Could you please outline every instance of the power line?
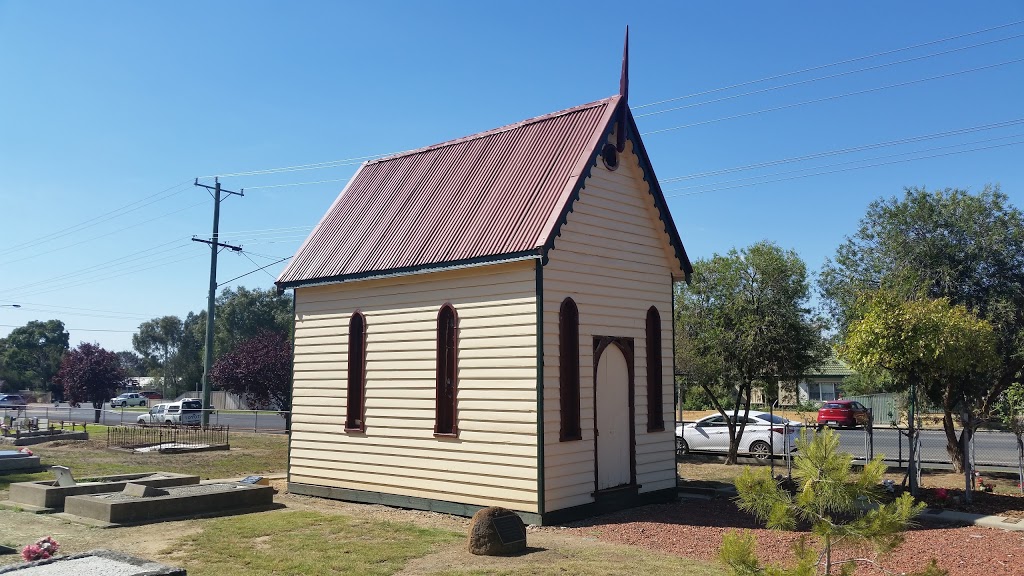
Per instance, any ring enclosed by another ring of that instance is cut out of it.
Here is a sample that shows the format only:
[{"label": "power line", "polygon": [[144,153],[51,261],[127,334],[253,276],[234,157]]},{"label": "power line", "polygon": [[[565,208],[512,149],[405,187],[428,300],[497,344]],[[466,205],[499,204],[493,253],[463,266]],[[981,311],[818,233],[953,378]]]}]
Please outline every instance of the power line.
[{"label": "power line", "polygon": [[1017,63],[1024,61],[1024,57],[995,64],[943,74],[935,76],[903,82],[816,99],[795,103],[744,113],[683,125],[645,132],[640,135],[645,136],[676,130],[695,127],[727,120],[742,118],[768,112],[772,112],[817,103],[829,101],[851,96],[875,92],[883,90],[911,85],[933,80],[941,79]]},{"label": "power line", "polygon": [[107,310],[76,307],[72,307],[46,304],[41,304],[23,301],[18,303],[27,306],[33,306],[49,308],[53,308],[61,310],[79,310],[93,312],[102,312],[122,314],[144,318],[152,318],[157,315],[153,315]]},{"label": "power line", "polygon": [[[137,330],[124,330],[102,329],[76,328],[66,327],[63,329],[70,331],[72,330],[77,331],[104,332],[131,333],[135,333]],[[18,325],[0,324],[0,327],[19,328],[24,327]]]},{"label": "power line", "polygon": [[877,160],[923,153],[997,141],[1012,138],[1024,137],[1024,133],[1022,133],[975,141],[959,143],[950,145],[905,152],[847,161],[838,163],[815,166],[786,171],[722,181],[710,184],[697,185],[675,188],[665,191],[669,192],[706,187],[758,179],[813,170],[866,162]]},{"label": "power line", "polygon": [[[0,254],[5,254],[27,246],[33,246],[54,240],[99,224],[141,209],[152,204],[168,199],[185,191],[184,189],[161,198],[157,197],[185,185],[186,181],[146,197],[77,224],[12,246],[0,252]],[[144,201],[156,198],[148,203]],[[130,208],[141,203],[142,205]]]},{"label": "power line", "polygon": [[632,106],[633,110],[705,95],[763,82],[850,63],[937,44],[1022,24],[1024,20],[1019,20],[1013,22],[945,38],[905,47],[867,55],[793,71],[713,89],[703,91],[682,96],[670,98],[647,104]]},{"label": "power line", "polygon": [[[823,69],[933,45],[981,34],[1022,24],[1024,19],[1013,22],[904,47],[861,56],[774,75],[689,94],[630,107],[635,110],[690,98],[719,92]],[[199,177],[203,179],[221,177],[238,177],[271,174],[283,172],[323,169],[359,164],[363,161],[391,156],[403,152],[390,152],[390,153],[361,156],[328,161],[265,169],[208,175]],[[287,186],[307,185],[305,183],[287,184]]]},{"label": "power line", "polygon": [[707,177],[802,161],[897,145],[917,142],[1013,126],[1024,123],[1024,118],[1017,119],[923,135],[841,149],[836,149],[800,156],[762,162],[740,166],[668,178],[660,179],[661,184],[666,183]]},{"label": "power line", "polygon": [[180,249],[189,245],[184,243],[162,250],[158,250],[171,244],[180,243],[182,240],[174,240],[169,242],[147,249],[88,267],[43,280],[17,286],[6,290],[9,292],[19,292],[32,287],[42,284],[48,284],[60,281],[128,263],[143,258],[150,259],[155,255],[164,253]]},{"label": "power line", "polygon": [[883,68],[938,56],[1019,38],[1024,37],[1024,33],[1017,35],[968,46],[956,48],[944,51],[893,62],[838,73],[820,77],[803,80],[786,84],[718,98],[686,105],[678,106],[637,115],[636,118],[645,117],[675,111],[697,107],[747,96],[759,94],[815,82]]},{"label": "power line", "polygon": [[[270,267],[293,257],[290,256],[288,257],[281,258],[276,261],[231,279],[220,283],[218,286],[223,286],[241,278]],[[252,262],[256,265],[258,263]]]},{"label": "power line", "polygon": [[84,240],[80,240],[74,243],[51,249],[47,251],[4,262],[0,262],[0,265],[6,265],[33,259],[69,248],[76,247],[88,242],[116,234],[151,223],[157,220],[171,216],[199,206],[205,204],[205,200],[198,203],[190,205],[180,209],[162,214],[159,216],[107,233],[94,236]]},{"label": "power line", "polygon": [[[119,274],[113,274],[94,279],[80,281],[69,284],[60,285],[52,288],[32,292],[32,295],[40,295],[77,287],[107,280],[118,278],[137,273],[168,266],[196,258],[197,254],[190,255],[176,260],[160,262],[160,264],[127,270]],[[17,299],[17,295],[11,298]]]},{"label": "power line", "polygon": [[319,169],[332,168],[342,166],[357,165],[367,160],[384,157],[393,154],[389,153],[387,154],[379,154],[342,159],[322,162],[266,169],[200,176],[199,179],[215,178],[220,177],[238,177],[271,174],[276,173]]},{"label": "power line", "polygon": [[245,189],[247,190],[264,189],[299,186],[311,185],[327,183],[346,182],[350,180],[350,178],[343,178],[341,179],[333,179],[314,181],[293,183],[258,186],[252,186]]},{"label": "power line", "polygon": [[934,155],[893,161],[855,167],[819,172],[815,173],[750,183],[724,187],[713,188],[680,194],[666,194],[667,198],[683,197],[753,186],[805,178],[815,176],[825,175],[896,164],[948,156],[1024,144],[1024,140],[1009,143]]},{"label": "power line", "polygon": [[49,314],[68,316],[77,316],[126,320],[132,320],[137,321],[153,318],[137,317],[128,315],[108,314],[101,314],[81,312],[65,311],[42,308],[36,308],[23,306],[22,309],[26,311],[31,311]]}]

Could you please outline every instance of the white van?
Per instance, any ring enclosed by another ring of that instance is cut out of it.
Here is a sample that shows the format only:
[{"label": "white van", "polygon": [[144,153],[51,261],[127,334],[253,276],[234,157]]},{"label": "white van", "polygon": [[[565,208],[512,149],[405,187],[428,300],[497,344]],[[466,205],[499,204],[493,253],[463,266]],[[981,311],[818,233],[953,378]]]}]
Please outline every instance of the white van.
[{"label": "white van", "polygon": [[146,414],[140,415],[137,420],[138,425],[200,425],[202,420],[202,401],[194,399],[185,399],[177,402],[157,404]]}]

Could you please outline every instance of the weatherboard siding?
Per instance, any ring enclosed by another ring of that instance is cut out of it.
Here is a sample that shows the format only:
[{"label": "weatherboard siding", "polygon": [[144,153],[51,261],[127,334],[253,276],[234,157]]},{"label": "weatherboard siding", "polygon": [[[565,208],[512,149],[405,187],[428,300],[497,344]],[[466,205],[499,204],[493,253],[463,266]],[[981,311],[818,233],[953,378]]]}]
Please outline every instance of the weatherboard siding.
[{"label": "weatherboard siding", "polygon": [[[676,477],[673,434],[672,297],[672,275],[681,276],[678,263],[669,250],[669,239],[629,142],[616,171],[610,171],[598,160],[565,223],[543,270],[544,304],[544,365],[545,511],[551,511],[592,502],[595,485],[595,468],[593,336],[631,337],[634,342],[636,480],[642,493],[675,487]],[[560,442],[559,333],[559,309],[564,298],[572,296],[579,310],[580,335],[581,427],[583,440]],[[661,319],[664,431],[647,433],[646,314],[651,305],[658,307]]]},{"label": "weatherboard siding", "polygon": [[[537,512],[537,383],[536,282],[533,260],[392,278],[296,289],[293,417],[290,462],[291,482],[483,505],[499,505],[526,512]],[[436,323],[439,309],[446,301],[456,309],[458,320],[457,438],[434,438]],[[365,433],[345,433],[348,322],[357,309],[366,316]]]}]

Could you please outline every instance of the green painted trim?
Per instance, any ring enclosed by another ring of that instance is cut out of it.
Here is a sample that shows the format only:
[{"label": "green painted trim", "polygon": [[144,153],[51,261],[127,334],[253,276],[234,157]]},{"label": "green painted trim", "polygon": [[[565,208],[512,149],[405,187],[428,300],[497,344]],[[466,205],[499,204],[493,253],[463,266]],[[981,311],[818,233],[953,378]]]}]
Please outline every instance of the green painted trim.
[{"label": "green painted trim", "polygon": [[490,255],[461,260],[432,263],[422,265],[350,274],[335,275],[318,278],[275,283],[279,292],[287,289],[341,283],[351,281],[367,279],[379,279],[430,272],[459,269],[478,266],[527,260],[538,256],[540,250],[534,249],[510,253]]},{"label": "green painted trim", "polygon": [[[375,492],[299,483],[288,482],[288,489],[289,493],[353,502],[382,505],[407,509],[424,510],[466,517],[471,517],[484,506],[432,499]],[[528,524],[540,525],[542,519],[539,514],[528,512],[514,511]]]},{"label": "green painted trim", "polygon": [[545,513],[542,518],[542,525],[554,525],[577,521],[629,508],[646,505],[674,502],[678,500],[678,492],[676,487],[636,494],[625,493],[618,498],[611,498],[577,506],[557,510]]},{"label": "green painted trim", "polygon": [[537,354],[537,477],[538,512],[542,518],[545,511],[546,490],[545,485],[545,444],[544,425],[545,421],[544,402],[544,311],[543,300],[544,296],[543,285],[543,263],[538,259],[535,264],[536,284],[536,310],[537,320],[536,324]]},{"label": "green painted trim", "polygon": [[627,137],[634,143],[634,151],[639,158],[641,169],[644,174],[644,178],[648,183],[661,219],[664,224],[664,230],[668,235],[676,256],[684,273],[685,282],[690,283],[693,272],[693,268],[679,235],[668,207],[667,201],[656,177],[649,157],[631,112],[627,109],[628,120],[627,125]]},{"label": "green painted trim", "polygon": [[293,319],[292,326],[292,338],[291,347],[292,369],[292,383],[289,394],[289,413],[287,436],[288,434],[288,446],[286,458],[286,481],[290,483],[290,460],[293,438],[292,429],[294,425],[294,415],[293,404],[294,398],[295,376],[294,360],[295,358],[295,327],[297,291],[293,289],[292,294],[293,305],[292,310]]}]

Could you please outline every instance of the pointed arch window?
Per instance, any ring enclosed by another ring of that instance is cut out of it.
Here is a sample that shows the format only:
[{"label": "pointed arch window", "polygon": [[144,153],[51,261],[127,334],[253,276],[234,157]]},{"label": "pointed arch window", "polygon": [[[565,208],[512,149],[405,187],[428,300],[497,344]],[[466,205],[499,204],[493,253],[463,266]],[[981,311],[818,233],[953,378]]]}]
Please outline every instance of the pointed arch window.
[{"label": "pointed arch window", "polygon": [[662,363],[661,322],[660,315],[656,307],[652,306],[647,312],[646,325],[647,392],[648,418],[647,432],[665,431],[663,403],[663,382]]},{"label": "pointed arch window", "polygon": [[347,431],[359,432],[365,431],[365,410],[366,320],[364,315],[357,311],[350,318],[348,337],[347,398],[345,429]]},{"label": "pointed arch window", "polygon": [[561,305],[559,314],[560,420],[560,441],[580,440],[582,438],[580,422],[580,372],[579,349],[579,316],[577,307],[572,298],[566,298]]},{"label": "pointed arch window", "polygon": [[458,341],[457,332],[458,326],[456,310],[449,304],[445,304],[439,311],[437,323],[436,384],[435,435],[444,436],[456,436],[458,432],[456,409],[457,403]]}]

